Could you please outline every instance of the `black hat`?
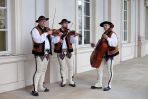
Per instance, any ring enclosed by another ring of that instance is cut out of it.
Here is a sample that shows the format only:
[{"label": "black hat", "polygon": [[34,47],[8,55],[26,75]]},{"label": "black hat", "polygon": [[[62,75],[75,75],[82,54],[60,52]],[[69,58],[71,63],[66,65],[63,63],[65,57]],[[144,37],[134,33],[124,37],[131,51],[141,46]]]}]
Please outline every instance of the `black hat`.
[{"label": "black hat", "polygon": [[50,19],[48,18],[45,17],[45,16],[41,16],[38,18],[39,19],[35,21],[38,22],[42,20],[46,20],[46,21]]},{"label": "black hat", "polygon": [[114,26],[111,22],[107,21],[105,21],[101,23],[100,26],[101,27],[105,26],[103,25],[105,24],[109,24],[112,29]]},{"label": "black hat", "polygon": [[66,22],[71,23],[71,21],[69,21],[66,19],[62,19],[60,23],[58,24],[62,24]]}]

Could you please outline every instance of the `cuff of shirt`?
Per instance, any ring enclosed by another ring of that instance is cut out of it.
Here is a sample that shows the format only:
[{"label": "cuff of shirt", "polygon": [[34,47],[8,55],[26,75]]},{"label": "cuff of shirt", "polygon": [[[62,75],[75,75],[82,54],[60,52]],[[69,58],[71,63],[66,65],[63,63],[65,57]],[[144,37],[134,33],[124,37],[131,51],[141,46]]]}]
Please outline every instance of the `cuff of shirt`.
[{"label": "cuff of shirt", "polygon": [[48,36],[48,33],[44,33],[45,36]]},{"label": "cuff of shirt", "polygon": [[111,39],[108,37],[107,40],[108,41]]}]

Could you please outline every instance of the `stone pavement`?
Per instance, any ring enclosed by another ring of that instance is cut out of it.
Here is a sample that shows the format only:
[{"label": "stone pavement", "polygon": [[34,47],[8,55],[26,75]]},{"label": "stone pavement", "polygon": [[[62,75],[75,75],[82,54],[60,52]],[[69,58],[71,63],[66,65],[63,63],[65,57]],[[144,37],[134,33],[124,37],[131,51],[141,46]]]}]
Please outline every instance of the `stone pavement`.
[{"label": "stone pavement", "polygon": [[67,85],[64,89],[59,86],[60,82],[48,85],[50,89],[50,92],[48,93],[40,93],[40,96],[38,97],[34,97],[30,95],[31,87],[27,87],[22,89],[17,90],[3,93],[0,94],[0,99],[148,99],[148,56],[144,56],[146,57],[134,59],[122,62],[120,63],[122,64],[115,65],[114,70],[114,77],[112,86],[112,90],[108,92],[105,92],[101,90],[94,90],[90,89],[90,86],[94,83],[95,83],[96,72],[93,70],[94,71],[90,71],[76,75],[75,79],[77,83],[77,87],[76,88],[72,88],[68,86]]}]

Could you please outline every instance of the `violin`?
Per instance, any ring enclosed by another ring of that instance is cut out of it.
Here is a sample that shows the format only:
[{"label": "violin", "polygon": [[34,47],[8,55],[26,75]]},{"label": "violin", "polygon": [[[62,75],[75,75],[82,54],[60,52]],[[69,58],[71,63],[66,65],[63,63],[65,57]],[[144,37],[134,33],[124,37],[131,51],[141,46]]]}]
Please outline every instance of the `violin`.
[{"label": "violin", "polygon": [[57,36],[58,36],[60,32],[60,30],[56,29],[51,29],[47,27],[45,27],[44,32],[47,32],[52,31],[52,34],[50,35]]},{"label": "violin", "polygon": [[[76,36],[81,36],[79,37],[83,36],[79,33],[78,33],[75,31],[74,30],[70,31],[67,29],[66,30],[65,28],[64,33],[68,33],[64,35],[67,36],[73,36],[71,35]],[[53,33],[51,34],[54,36],[59,36],[61,32],[59,29],[52,29]]]},{"label": "violin", "polygon": [[61,32],[60,31],[59,29],[52,29],[52,35],[55,36],[59,36]]},{"label": "violin", "polygon": [[69,31],[68,34],[68,35],[72,35],[82,37],[82,35],[81,34],[76,32],[77,31],[71,30],[73,31]]}]

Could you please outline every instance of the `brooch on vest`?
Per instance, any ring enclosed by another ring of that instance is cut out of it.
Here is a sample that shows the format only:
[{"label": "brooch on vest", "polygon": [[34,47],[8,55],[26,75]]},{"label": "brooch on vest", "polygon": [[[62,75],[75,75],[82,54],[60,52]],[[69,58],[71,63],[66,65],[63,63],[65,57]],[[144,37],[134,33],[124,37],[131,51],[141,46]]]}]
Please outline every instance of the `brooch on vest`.
[{"label": "brooch on vest", "polygon": [[63,52],[59,54],[59,57],[62,61],[65,57],[65,56],[70,59],[72,56],[72,54],[70,52],[66,51],[61,51]]},{"label": "brooch on vest", "polygon": [[49,58],[49,54],[42,56],[37,56],[40,57],[41,61],[42,61],[46,58],[48,62]]}]

